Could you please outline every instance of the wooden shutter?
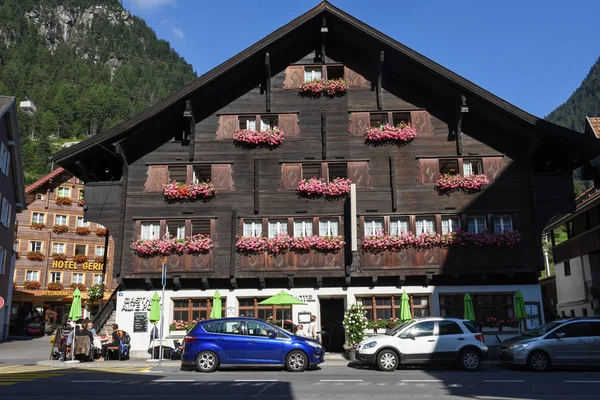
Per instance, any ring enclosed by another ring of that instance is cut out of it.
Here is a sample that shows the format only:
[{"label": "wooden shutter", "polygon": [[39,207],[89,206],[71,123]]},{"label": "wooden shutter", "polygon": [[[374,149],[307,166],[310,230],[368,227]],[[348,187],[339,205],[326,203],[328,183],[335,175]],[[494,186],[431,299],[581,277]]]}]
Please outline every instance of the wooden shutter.
[{"label": "wooden shutter", "polygon": [[357,136],[361,136],[365,134],[367,130],[370,126],[370,114],[367,112],[356,112],[350,114],[349,132],[353,135]]},{"label": "wooden shutter", "polygon": [[232,164],[212,164],[211,167],[211,178],[216,190],[234,190],[234,186],[232,176]]},{"label": "wooden shutter", "polygon": [[351,181],[357,185],[357,188],[370,188],[370,182],[368,170],[368,162],[348,162],[348,177]]},{"label": "wooden shutter", "polygon": [[234,135],[238,130],[238,115],[221,115],[219,118],[219,126],[217,132],[217,139],[232,139]]},{"label": "wooden shutter", "polygon": [[487,177],[491,181],[496,179],[500,174],[502,170],[503,162],[503,157],[486,157],[482,159],[483,168],[483,172]]},{"label": "wooden shutter", "polygon": [[417,134],[428,134],[433,133],[433,131],[430,116],[427,111],[410,111],[410,117],[412,126],[417,130]]},{"label": "wooden shutter", "polygon": [[344,67],[344,76],[348,83],[349,88],[350,87],[368,87],[367,82],[367,80],[361,75],[356,72],[345,66]]},{"label": "wooden shutter", "polygon": [[185,165],[178,165],[176,166],[169,166],[168,169],[168,180],[172,180],[183,183],[187,183],[187,166]]},{"label": "wooden shutter", "polygon": [[297,114],[279,114],[278,117],[278,128],[284,132],[286,136],[292,137],[297,136],[300,132],[298,125],[298,118]]},{"label": "wooden shutter", "polygon": [[435,183],[439,178],[439,164],[437,159],[419,159],[420,165],[421,183]]},{"label": "wooden shutter", "polygon": [[210,236],[211,232],[210,226],[212,221],[208,220],[192,220],[191,223],[191,230],[192,236],[201,234]]},{"label": "wooden shutter", "polygon": [[282,164],[282,181],[281,185],[283,189],[296,189],[299,183],[302,178],[302,164]]},{"label": "wooden shutter", "polygon": [[283,85],[283,89],[298,89],[304,82],[304,66],[290,66],[286,68],[285,77]]},{"label": "wooden shutter", "polygon": [[162,191],[163,186],[168,182],[168,165],[149,165],[147,171],[147,179],[145,185],[145,191]]}]

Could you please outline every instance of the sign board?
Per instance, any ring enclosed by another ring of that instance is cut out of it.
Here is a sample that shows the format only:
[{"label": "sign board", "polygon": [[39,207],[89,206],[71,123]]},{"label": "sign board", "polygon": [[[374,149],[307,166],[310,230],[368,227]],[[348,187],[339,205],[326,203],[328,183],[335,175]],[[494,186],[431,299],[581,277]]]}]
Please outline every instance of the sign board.
[{"label": "sign board", "polygon": [[165,287],[166,285],[167,271],[167,267],[166,263],[163,263],[162,266],[162,286]]},{"label": "sign board", "polygon": [[226,311],[226,315],[228,318],[231,317],[235,317],[236,315],[236,311],[235,307],[228,307]]},{"label": "sign board", "polygon": [[143,333],[147,332],[148,328],[148,316],[146,312],[134,312],[133,332],[136,333]]},{"label": "sign board", "polygon": [[79,266],[83,271],[103,271],[103,264],[91,261],[87,262],[79,263],[73,260],[69,260],[61,261],[54,260],[52,263],[52,269],[65,270],[79,270]]},{"label": "sign board", "polygon": [[3,308],[5,304],[5,299],[4,301],[3,297],[0,296],[0,309],[2,309]]},{"label": "sign board", "polygon": [[541,324],[540,307],[539,303],[525,303],[526,315],[526,330],[534,329],[540,326]]},{"label": "sign board", "polygon": [[311,313],[309,312],[299,312],[298,315],[298,323],[301,324],[307,324],[311,322]]}]

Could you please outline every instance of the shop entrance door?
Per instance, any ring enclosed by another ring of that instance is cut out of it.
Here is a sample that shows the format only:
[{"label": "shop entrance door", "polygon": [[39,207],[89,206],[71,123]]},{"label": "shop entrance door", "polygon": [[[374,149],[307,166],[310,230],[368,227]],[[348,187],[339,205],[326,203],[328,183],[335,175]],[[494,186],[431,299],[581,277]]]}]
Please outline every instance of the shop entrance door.
[{"label": "shop entrance door", "polygon": [[345,341],[345,334],[343,329],[344,309],[345,306],[344,299],[340,298],[327,299],[321,298],[320,301],[320,319],[322,327],[322,341],[326,352],[343,352],[343,345]]}]

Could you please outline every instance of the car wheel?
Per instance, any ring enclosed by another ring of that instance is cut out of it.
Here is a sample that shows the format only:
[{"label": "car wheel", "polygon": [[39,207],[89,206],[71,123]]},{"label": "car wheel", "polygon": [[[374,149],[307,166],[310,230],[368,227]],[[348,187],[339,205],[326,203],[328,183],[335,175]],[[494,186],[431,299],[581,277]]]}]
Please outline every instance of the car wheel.
[{"label": "car wheel", "polygon": [[530,369],[534,371],[541,372],[546,371],[550,366],[550,358],[545,353],[541,352],[534,352],[529,356],[527,361],[527,365]]},{"label": "car wheel", "polygon": [[301,372],[305,370],[308,366],[308,359],[305,353],[301,351],[296,350],[289,353],[286,358],[285,363],[287,369],[291,372]]},{"label": "car wheel", "polygon": [[398,366],[399,362],[398,355],[394,351],[390,350],[382,350],[377,356],[377,365],[379,369],[385,372],[391,372],[396,370]]},{"label": "car wheel", "polygon": [[210,351],[203,351],[197,356],[196,361],[196,366],[198,371],[207,373],[215,371],[218,365],[218,357],[214,352]]},{"label": "car wheel", "polygon": [[471,371],[476,371],[480,369],[481,365],[481,357],[476,350],[472,349],[466,349],[460,353],[459,360],[460,365],[464,370]]}]

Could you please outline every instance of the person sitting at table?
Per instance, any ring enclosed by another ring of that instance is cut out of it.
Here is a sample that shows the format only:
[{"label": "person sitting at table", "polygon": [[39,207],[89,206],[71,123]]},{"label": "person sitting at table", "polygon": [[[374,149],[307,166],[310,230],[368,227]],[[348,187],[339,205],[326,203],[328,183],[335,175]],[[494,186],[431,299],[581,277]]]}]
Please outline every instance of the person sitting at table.
[{"label": "person sitting at table", "polygon": [[118,324],[113,324],[112,327],[113,331],[109,338],[108,332],[105,330],[107,338],[104,344],[102,344],[102,358],[106,358],[107,348],[116,346],[117,348],[120,344],[120,340],[122,335],[120,330],[119,329]]},{"label": "person sitting at table", "polygon": [[295,334],[298,336],[308,337],[308,335],[304,332],[302,323],[301,324],[297,326]]}]

